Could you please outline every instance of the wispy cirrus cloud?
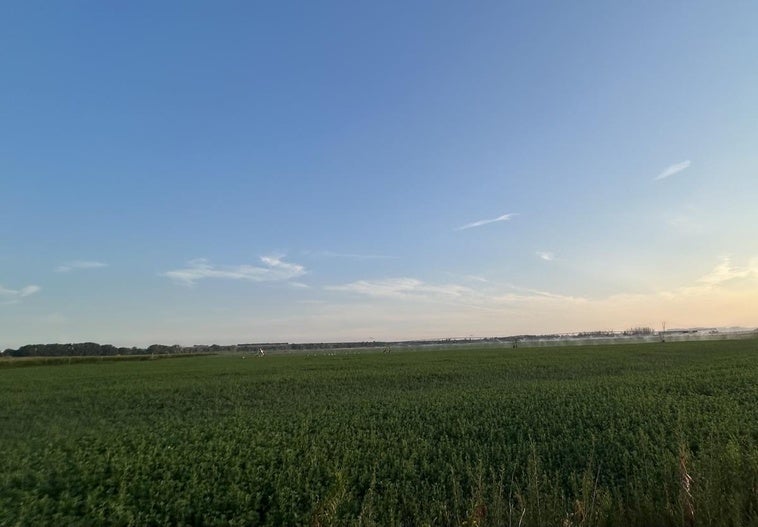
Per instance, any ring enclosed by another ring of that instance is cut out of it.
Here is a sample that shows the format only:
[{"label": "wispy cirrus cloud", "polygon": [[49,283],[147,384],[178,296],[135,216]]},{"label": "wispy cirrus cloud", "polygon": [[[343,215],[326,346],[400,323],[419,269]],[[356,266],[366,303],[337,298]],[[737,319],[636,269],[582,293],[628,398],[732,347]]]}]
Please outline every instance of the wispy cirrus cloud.
[{"label": "wispy cirrus cloud", "polygon": [[[474,332],[483,335],[582,331],[603,328],[623,329],[636,324],[655,325],[661,320],[674,320],[682,326],[755,325],[755,314],[748,308],[758,302],[758,256],[736,265],[730,258],[722,258],[711,270],[676,287],[645,292],[620,291],[611,295],[599,296],[548,291],[474,277],[465,281],[468,287],[450,283],[427,283],[414,278],[397,278],[357,281],[327,289],[370,299],[359,304],[329,302],[322,311],[330,306],[341,310],[340,327],[345,327],[360,319],[361,327],[368,328],[382,316],[394,317],[392,326],[397,331],[404,323],[408,329],[434,335],[460,334]],[[370,316],[361,318],[360,309],[372,310]]]},{"label": "wispy cirrus cloud", "polygon": [[514,216],[518,215],[518,213],[508,213],[500,216],[496,218],[480,220],[468,223],[455,229],[457,231],[459,231],[473,228],[478,227],[497,222],[509,221]]},{"label": "wispy cirrus cloud", "polygon": [[654,178],[654,181],[662,180],[674,175],[688,168],[691,164],[691,160],[687,160],[671,165],[664,170]]},{"label": "wispy cirrus cloud", "polygon": [[302,265],[283,261],[281,256],[264,256],[260,258],[263,266],[245,265],[213,265],[206,259],[195,259],[188,262],[186,267],[162,273],[162,275],[184,285],[193,286],[197,281],[205,279],[226,279],[241,280],[253,282],[268,282],[285,281],[302,276],[307,272]]},{"label": "wispy cirrus cloud", "polygon": [[328,258],[341,258],[355,260],[365,260],[388,259],[398,259],[398,257],[396,256],[377,254],[351,253],[344,253],[325,250],[318,251],[304,251],[304,254],[317,257]]},{"label": "wispy cirrus cloud", "polygon": [[380,280],[361,280],[337,286],[327,286],[326,290],[339,291],[372,297],[387,298],[420,298],[442,296],[450,298],[472,293],[471,289],[464,286],[454,284],[432,285],[414,278],[391,278]]},{"label": "wispy cirrus cloud", "polygon": [[55,272],[63,273],[72,271],[76,270],[91,269],[107,267],[106,263],[95,261],[86,261],[78,260],[65,263],[55,268]]},{"label": "wispy cirrus cloud", "polygon": [[30,296],[40,291],[41,287],[34,285],[29,285],[17,290],[12,289],[8,289],[0,285],[0,304],[13,304],[18,302],[23,298]]},{"label": "wispy cirrus cloud", "polygon": [[422,300],[451,301],[483,308],[526,301],[560,301],[583,302],[586,298],[563,295],[535,289],[527,288],[508,283],[497,283],[478,276],[467,275],[460,278],[475,284],[468,286],[452,283],[430,284],[414,278],[392,278],[376,280],[361,280],[337,286],[326,286],[326,290],[337,291],[377,298],[390,298],[410,300]]},{"label": "wispy cirrus cloud", "polygon": [[758,259],[754,259],[745,266],[736,266],[732,264],[731,258],[727,256],[722,258],[720,263],[708,273],[698,279],[698,283],[706,287],[714,287],[722,285],[735,280],[746,279],[758,279]]},{"label": "wispy cirrus cloud", "polygon": [[551,252],[547,251],[537,251],[536,254],[539,258],[545,261],[551,261],[555,260],[555,254]]}]

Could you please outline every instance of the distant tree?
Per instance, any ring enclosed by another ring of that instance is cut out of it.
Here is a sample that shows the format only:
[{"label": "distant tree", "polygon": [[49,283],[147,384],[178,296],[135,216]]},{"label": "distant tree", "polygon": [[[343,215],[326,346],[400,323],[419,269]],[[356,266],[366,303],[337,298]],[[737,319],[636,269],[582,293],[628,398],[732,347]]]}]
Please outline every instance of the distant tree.
[{"label": "distant tree", "polygon": [[151,354],[169,354],[173,352],[174,348],[171,346],[157,344],[153,344],[147,348],[147,352]]}]

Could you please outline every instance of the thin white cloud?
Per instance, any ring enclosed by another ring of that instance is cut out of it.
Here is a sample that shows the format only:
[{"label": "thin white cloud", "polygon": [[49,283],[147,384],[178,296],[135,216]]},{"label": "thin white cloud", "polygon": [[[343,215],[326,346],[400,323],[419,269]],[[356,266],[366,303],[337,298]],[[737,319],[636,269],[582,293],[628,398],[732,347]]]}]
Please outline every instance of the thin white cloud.
[{"label": "thin white cloud", "polygon": [[536,253],[539,258],[545,261],[551,261],[555,260],[555,256],[554,253],[546,251],[539,251]]},{"label": "thin white cloud", "polygon": [[78,260],[65,263],[55,268],[55,272],[62,272],[60,273],[69,272],[75,270],[90,269],[107,267],[106,263],[95,261],[84,261]]},{"label": "thin white cloud", "polygon": [[[412,300],[431,300],[462,305],[484,309],[490,309],[521,302],[551,301],[556,302],[586,302],[586,298],[568,296],[534,289],[526,288],[511,284],[498,284],[479,277],[463,277],[471,281],[480,283],[480,287],[469,287],[453,283],[437,284],[430,284],[414,278],[393,278],[381,280],[361,280],[337,286],[328,286],[324,289],[378,298],[390,298]],[[511,290],[516,292],[504,292],[503,289]]]},{"label": "thin white cloud", "polygon": [[29,296],[38,292],[42,289],[40,287],[36,285],[28,285],[30,286],[23,287],[19,292],[19,296],[23,298],[24,297]]},{"label": "thin white cloud", "polygon": [[585,297],[565,295],[557,293],[519,286],[514,284],[506,283],[501,286],[520,292],[520,294],[512,293],[508,293],[501,295],[493,296],[492,299],[496,301],[508,302],[521,301],[543,301],[547,300],[554,301],[563,301],[573,303],[586,302],[589,300]]},{"label": "thin white cloud", "polygon": [[[382,316],[392,317],[392,329],[397,332],[412,331],[438,336],[475,333],[483,335],[526,333],[566,332],[599,329],[625,329],[640,324],[654,326],[662,320],[669,320],[685,326],[755,325],[755,315],[746,307],[758,303],[758,257],[740,266],[725,257],[711,271],[680,286],[669,289],[643,293],[623,292],[599,297],[575,296],[503,283],[469,281],[471,288],[451,283],[431,284],[412,278],[396,278],[381,280],[362,280],[326,289],[383,301],[379,302],[345,303],[330,301],[322,310],[331,307],[341,311],[340,328],[352,325],[369,335],[380,333],[380,329],[374,330]],[[360,309],[371,310],[371,316],[361,316]]]},{"label": "thin white cloud", "polygon": [[498,309],[506,307],[522,306],[525,308],[540,305],[565,306],[567,310],[572,306],[582,305],[587,306],[605,305],[630,299],[651,298],[680,299],[694,295],[701,295],[717,289],[726,290],[730,284],[740,285],[740,280],[749,280],[758,283],[758,258],[752,260],[745,266],[734,266],[729,258],[724,258],[715,268],[689,285],[670,290],[647,294],[621,293],[604,298],[594,298],[582,296],[573,296],[520,286],[508,283],[495,283],[476,277],[481,285],[477,287],[470,287],[452,283],[430,284],[414,278],[392,278],[380,280],[361,280],[337,286],[328,286],[324,289],[377,298],[390,298],[408,300],[431,300],[486,309]]},{"label": "thin white cloud", "polygon": [[34,285],[29,285],[17,290],[9,289],[5,288],[0,284],[0,304],[10,304],[17,303],[21,299],[32,295],[40,291],[41,287]]},{"label": "thin white cloud", "polygon": [[356,260],[392,259],[398,259],[398,257],[389,255],[375,254],[347,253],[343,253],[326,250],[322,250],[320,251],[304,251],[304,254],[318,257],[329,258],[340,258]]},{"label": "thin white cloud", "polygon": [[483,277],[476,275],[464,275],[463,277],[465,280],[482,283],[490,283],[488,282],[490,281]]},{"label": "thin white cloud", "polygon": [[496,218],[475,221],[464,225],[457,228],[454,230],[459,231],[477,227],[497,222],[508,221],[514,216],[518,213],[508,213],[500,216]]},{"label": "thin white cloud", "polygon": [[454,284],[434,285],[425,283],[414,278],[390,278],[382,280],[361,280],[342,285],[332,286],[327,286],[326,290],[339,291],[372,297],[389,298],[417,298],[446,297],[450,298],[459,297],[472,292],[470,288]]},{"label": "thin white cloud", "polygon": [[264,256],[259,259],[265,265],[261,266],[246,265],[226,266],[213,265],[205,259],[196,259],[191,261],[183,268],[162,273],[162,275],[184,285],[193,286],[198,280],[213,278],[241,280],[256,282],[266,282],[285,281],[302,276],[306,273],[305,268],[301,265],[283,261],[280,256]]},{"label": "thin white cloud", "polygon": [[654,178],[655,181],[663,180],[680,172],[688,168],[691,164],[691,160],[686,160],[679,163],[674,164],[668,167]]},{"label": "thin white cloud", "polygon": [[730,257],[723,257],[720,263],[711,271],[698,279],[698,283],[708,287],[713,287],[721,285],[734,280],[750,278],[758,278],[758,260],[751,261],[747,266],[741,267],[732,265]]}]

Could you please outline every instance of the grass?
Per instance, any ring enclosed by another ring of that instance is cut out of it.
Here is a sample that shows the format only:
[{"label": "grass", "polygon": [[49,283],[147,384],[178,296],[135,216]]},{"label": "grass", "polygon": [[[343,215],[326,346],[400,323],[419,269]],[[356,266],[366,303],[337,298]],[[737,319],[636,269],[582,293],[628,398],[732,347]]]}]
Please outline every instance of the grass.
[{"label": "grass", "polygon": [[0,525],[537,525],[758,525],[758,340],[535,349],[478,349],[247,358],[236,356],[191,357],[181,361],[104,361],[3,369],[0,375]]}]

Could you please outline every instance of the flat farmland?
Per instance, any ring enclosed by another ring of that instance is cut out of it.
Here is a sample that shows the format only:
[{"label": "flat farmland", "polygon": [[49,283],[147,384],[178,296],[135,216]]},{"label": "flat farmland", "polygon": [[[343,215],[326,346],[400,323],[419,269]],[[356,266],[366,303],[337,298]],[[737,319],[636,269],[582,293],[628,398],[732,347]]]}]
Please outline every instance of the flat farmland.
[{"label": "flat farmland", "polygon": [[227,355],[184,358],[180,360],[108,361],[0,368],[0,525],[472,525],[555,526],[604,525],[758,525],[758,340],[522,349],[453,349],[354,354],[274,355],[258,358]]}]

